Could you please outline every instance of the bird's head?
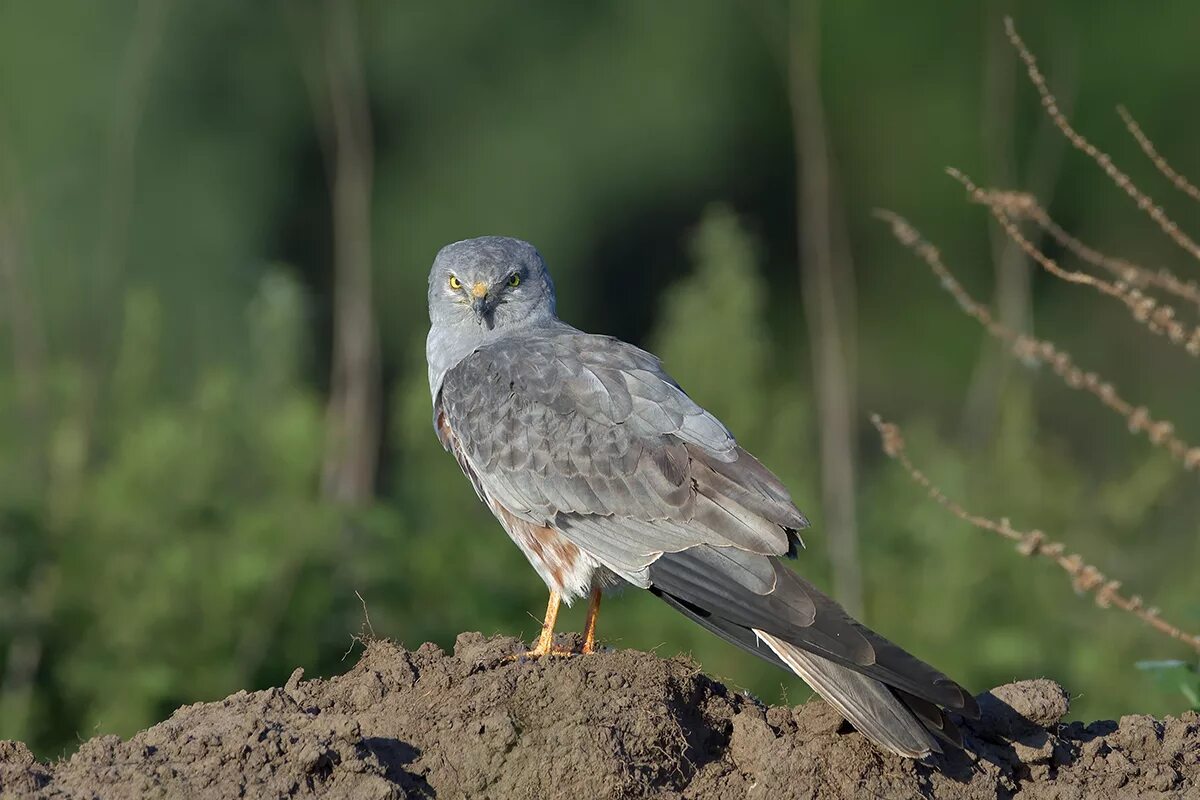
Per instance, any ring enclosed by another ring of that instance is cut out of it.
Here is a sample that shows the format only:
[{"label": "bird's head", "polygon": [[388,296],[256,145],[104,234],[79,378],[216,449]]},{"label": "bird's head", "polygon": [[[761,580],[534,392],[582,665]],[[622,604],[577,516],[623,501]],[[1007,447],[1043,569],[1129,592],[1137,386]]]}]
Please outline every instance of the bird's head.
[{"label": "bird's head", "polygon": [[436,256],[430,273],[428,295],[430,319],[433,325],[476,326],[487,331],[551,320],[555,318],[555,294],[553,284],[541,255],[533,245],[516,238],[490,236],[460,241],[443,247]]}]

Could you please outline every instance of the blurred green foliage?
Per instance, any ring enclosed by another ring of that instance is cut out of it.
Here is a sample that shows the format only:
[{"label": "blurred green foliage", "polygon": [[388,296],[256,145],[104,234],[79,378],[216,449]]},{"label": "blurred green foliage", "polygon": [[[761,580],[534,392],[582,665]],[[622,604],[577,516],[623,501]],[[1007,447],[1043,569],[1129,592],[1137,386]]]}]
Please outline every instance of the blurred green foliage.
[{"label": "blurred green foliage", "polygon": [[1191,709],[1200,712],[1200,671],[1195,664],[1175,659],[1155,661],[1143,661],[1136,663],[1138,668],[1153,675],[1162,689],[1167,692],[1181,694]]},{"label": "blurred green foliage", "polygon": [[[684,386],[783,478],[814,523],[798,568],[828,586],[828,553],[822,532],[807,343],[797,291],[792,144],[783,79],[754,3],[614,0],[588,6],[361,3],[362,49],[375,128],[374,253],[387,394],[378,501],[366,509],[333,508],[318,493],[329,363],[331,256],[328,190],[299,63],[313,44],[291,32],[278,6],[222,2],[0,3],[0,372],[0,732],[53,755],[98,732],[128,734],[184,703],[282,682],[297,664],[313,675],[339,671],[366,601],[374,631],[412,645],[469,630],[533,635],[544,590],[432,435],[423,353],[426,268],[442,243],[500,232],[534,240],[552,264],[567,320],[654,348]],[[1154,177],[1110,110],[1123,101],[1182,173],[1200,177],[1200,110],[1178,101],[1194,92],[1194,38],[1200,7],[1182,3],[1156,9],[1078,2],[1055,4],[825,4],[822,73],[840,205],[856,267],[859,406],[904,423],[912,455],[946,491],[974,510],[1051,532],[1189,628],[1200,628],[1194,564],[1200,563],[1195,481],[1093,402],[1036,371],[1016,370],[985,438],[962,436],[965,396],[988,342],[869,212],[891,206],[921,227],[980,298],[991,295],[991,253],[985,219],[940,172],[949,162],[987,181],[992,168],[982,124],[986,46],[1007,8],[1055,77],[1066,76],[1079,124],[1195,233],[1200,214]],[[946,516],[882,456],[863,413],[859,502],[868,623],[975,689],[1042,674],[1069,686],[1080,717],[1180,711],[1185,695],[1159,692],[1134,662],[1190,655],[1130,618],[1075,597],[1063,576]],[[1034,276],[1035,326],[1198,441],[1199,369],[1099,297]],[[770,700],[804,698],[801,684],[711,638],[640,592],[606,603],[600,635],[614,645],[692,652],[705,668]],[[1083,156],[1065,153],[1051,204],[1056,218],[1096,247],[1149,264],[1194,269]],[[1017,165],[1024,165],[1039,119],[1036,100],[1018,78],[1009,119]]]}]

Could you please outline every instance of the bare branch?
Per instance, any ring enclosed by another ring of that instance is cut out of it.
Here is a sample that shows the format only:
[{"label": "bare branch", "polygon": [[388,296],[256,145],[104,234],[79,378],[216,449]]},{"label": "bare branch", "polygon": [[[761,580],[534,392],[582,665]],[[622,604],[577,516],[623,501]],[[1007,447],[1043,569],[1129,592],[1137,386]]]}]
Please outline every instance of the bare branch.
[{"label": "bare branch", "polygon": [[334,332],[331,394],[327,415],[329,435],[322,486],[329,497],[353,505],[365,503],[372,497],[378,456],[381,376],[379,336],[373,308],[370,206],[373,181],[373,141],[354,4],[335,1],[327,2],[326,72],[333,153],[325,156],[333,160],[334,294]]},{"label": "bare branch", "polygon": [[1134,137],[1143,151],[1150,159],[1156,168],[1178,189],[1196,201],[1200,201],[1200,190],[1185,177],[1173,169],[1165,159],[1157,151],[1152,141],[1143,131],[1124,106],[1118,105],[1117,110],[1129,131]]},{"label": "bare branch", "polygon": [[354,3],[326,1],[318,18],[310,21],[300,5],[281,1],[280,10],[296,42],[298,64],[306,89],[332,194],[334,253],[333,276],[333,351],[329,399],[326,411],[327,437],[321,488],[327,496],[352,506],[367,502],[373,494],[378,452],[381,399],[381,373],[379,335],[373,304],[371,222],[374,150],[366,83],[359,46],[358,21]]},{"label": "bare branch", "polygon": [[1083,272],[1065,270],[1030,242],[999,204],[992,201],[989,193],[979,188],[961,171],[951,168],[947,172],[965,186],[974,201],[987,206],[1005,232],[1025,254],[1054,276],[1069,282],[1089,286],[1104,294],[1119,300],[1127,306],[1135,320],[1154,333],[1167,337],[1172,343],[1180,345],[1191,355],[1200,357],[1200,326],[1186,326],[1175,319],[1175,311],[1172,307],[1160,304],[1158,300],[1123,282],[1113,283]]},{"label": "bare branch", "polygon": [[839,601],[853,614],[860,617],[864,606],[855,503],[855,394],[851,374],[853,354],[847,319],[853,315],[853,289],[850,256],[835,240],[830,146],[826,132],[819,77],[819,20],[816,0],[793,2],[788,55],[788,85],[797,175],[797,233],[802,265],[800,275],[810,340],[813,376],[819,417],[822,507],[829,536],[834,583]]},{"label": "bare branch", "polygon": [[[984,99],[981,135],[985,150],[989,179],[993,184],[1026,186],[1039,196],[1053,196],[1067,144],[1049,118],[1041,115],[1029,149],[1023,160],[1018,158],[1012,122],[1015,112],[1018,71],[1017,58],[1004,35],[1002,3],[988,3],[985,16],[986,38],[982,94]],[[967,393],[962,416],[963,434],[968,442],[984,441],[998,420],[1001,401],[1026,403],[1030,400],[1027,383],[1011,384],[1012,362],[994,340],[984,340]],[[1014,242],[993,228],[989,236],[995,268],[994,299],[997,317],[1014,330],[1031,334],[1033,326],[1031,267]],[[1063,105],[1069,113],[1075,85],[1073,48],[1059,41],[1054,53],[1057,60],[1051,72],[1066,89]],[[1019,168],[1018,161],[1024,161],[1024,170]]]},{"label": "bare branch", "polygon": [[1093,159],[1116,185],[1135,201],[1138,207],[1152,218],[1164,233],[1181,248],[1200,261],[1200,246],[1179,228],[1151,198],[1139,189],[1126,174],[1116,167],[1109,156],[1097,148],[1074,129],[1059,107],[1044,78],[1038,68],[1036,59],[1017,33],[1012,18],[1005,18],[1005,26],[1009,39],[1025,63],[1030,80],[1041,97],[1044,109],[1073,147]]},{"label": "bare branch", "polygon": [[1007,343],[1015,355],[1023,360],[1046,364],[1071,388],[1084,391],[1096,397],[1104,405],[1122,416],[1132,433],[1144,433],[1151,443],[1166,450],[1189,471],[1200,468],[1200,447],[1192,446],[1175,435],[1173,424],[1165,420],[1155,420],[1145,406],[1135,406],[1123,398],[1113,385],[1094,372],[1086,372],[1076,365],[1069,354],[1057,348],[1053,343],[1016,332],[996,320],[990,310],[974,300],[945,265],[937,248],[926,240],[907,220],[890,211],[877,211],[876,215],[891,225],[894,236],[923,260],[940,280],[942,285],[955,299],[964,312],[980,323],[990,334]]},{"label": "bare branch", "polygon": [[1162,619],[1158,609],[1146,606],[1138,595],[1125,595],[1120,592],[1121,582],[1108,577],[1078,554],[1068,554],[1065,544],[1049,540],[1041,530],[1024,531],[1013,528],[1006,517],[997,521],[971,513],[945,495],[909,458],[901,431],[896,425],[884,421],[876,414],[870,417],[880,435],[885,453],[904,468],[913,482],[925,489],[932,499],[955,516],[980,529],[989,531],[1017,544],[1017,551],[1024,556],[1042,556],[1056,564],[1067,573],[1076,592],[1092,595],[1096,604],[1103,608],[1115,607],[1132,614],[1150,627],[1187,645],[1200,652],[1200,636],[1187,633]]},{"label": "bare branch", "polygon": [[1155,271],[1122,258],[1108,256],[1092,248],[1067,232],[1054,221],[1031,193],[990,189],[985,191],[991,203],[996,204],[1010,217],[1030,220],[1039,226],[1059,244],[1074,255],[1090,265],[1104,269],[1130,285],[1158,289],[1200,306],[1200,285],[1193,281],[1183,281],[1164,267]]}]

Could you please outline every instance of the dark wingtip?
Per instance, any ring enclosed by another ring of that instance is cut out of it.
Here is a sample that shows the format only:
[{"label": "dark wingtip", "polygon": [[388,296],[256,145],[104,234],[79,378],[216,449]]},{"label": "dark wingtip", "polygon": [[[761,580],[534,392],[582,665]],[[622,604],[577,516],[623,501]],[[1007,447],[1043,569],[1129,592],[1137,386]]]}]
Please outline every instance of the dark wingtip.
[{"label": "dark wingtip", "polygon": [[959,714],[969,719],[976,720],[980,719],[981,715],[980,709],[976,698],[960,686],[959,689],[963,697],[963,705],[961,709],[957,709]]},{"label": "dark wingtip", "polygon": [[932,729],[932,733],[959,749],[964,749],[964,744],[961,732],[958,728],[948,717],[945,713],[942,713],[941,726]]},{"label": "dark wingtip", "polygon": [[942,700],[940,704],[964,717],[972,719],[979,719],[981,714],[975,697],[959,684],[947,678],[933,682],[938,687],[948,687],[956,692],[958,696],[957,702]]},{"label": "dark wingtip", "polygon": [[[944,709],[930,701],[915,696],[908,692],[893,687],[892,691],[923,726],[927,730],[938,738],[951,744],[959,749],[963,748],[962,734]],[[939,747],[936,752],[942,752]]]}]

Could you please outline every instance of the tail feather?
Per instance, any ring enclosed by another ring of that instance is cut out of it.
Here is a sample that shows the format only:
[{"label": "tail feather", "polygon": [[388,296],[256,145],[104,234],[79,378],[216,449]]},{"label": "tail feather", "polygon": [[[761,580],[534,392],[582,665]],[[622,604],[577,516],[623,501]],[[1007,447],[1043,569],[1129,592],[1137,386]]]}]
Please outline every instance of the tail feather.
[{"label": "tail feather", "polygon": [[947,676],[853,619],[833,600],[783,565],[782,561],[735,548],[700,546],[677,552],[665,552],[648,566],[649,590],[715,634],[798,675],[848,719],[854,727],[885,750],[916,759],[940,750],[939,740],[961,747],[963,739],[947,712],[974,719],[979,716],[977,703],[970,693]]},{"label": "tail feather", "polygon": [[948,716],[945,710],[926,700],[915,696],[901,689],[890,687],[891,691],[903,702],[906,707],[916,715],[929,731],[960,749],[964,746],[961,733]]},{"label": "tail feather", "polygon": [[755,655],[797,675],[805,681],[863,734],[883,749],[911,758],[921,758],[932,752],[943,752],[937,740],[941,739],[959,748],[963,746],[961,734],[944,709],[931,701],[814,653],[758,628],[748,628],[729,621],[689,602],[652,587],[650,591],[680,612],[722,638]]},{"label": "tail feather", "polygon": [[[917,710],[907,704],[891,689],[883,683],[804,650],[756,628],[753,632],[770,648],[773,653],[835,708],[861,733],[882,748],[906,757],[921,758],[933,752],[942,752],[930,729],[946,736],[943,721],[949,723],[940,709],[926,701],[917,700]],[[955,733],[947,738],[962,745],[953,724],[948,728]],[[937,714],[935,719],[930,719],[929,714]]]},{"label": "tail feather", "polygon": [[[650,584],[662,594],[672,596],[746,631],[757,630],[888,685],[971,718],[979,714],[973,697],[947,676],[853,619],[840,606],[777,559],[767,559],[730,548],[695,547],[681,552],[665,553],[649,566]],[[761,589],[765,568],[759,561],[769,561],[774,573],[774,586],[764,593]]]}]

